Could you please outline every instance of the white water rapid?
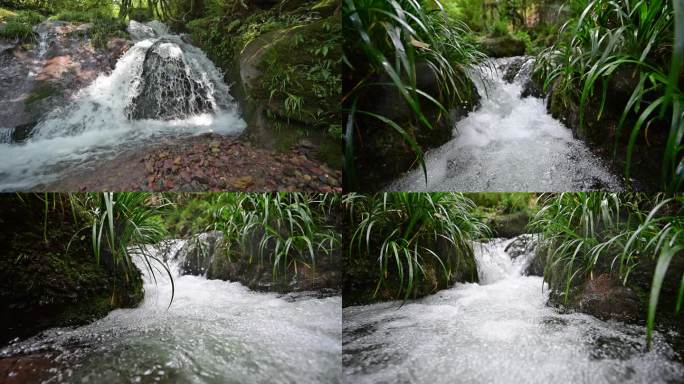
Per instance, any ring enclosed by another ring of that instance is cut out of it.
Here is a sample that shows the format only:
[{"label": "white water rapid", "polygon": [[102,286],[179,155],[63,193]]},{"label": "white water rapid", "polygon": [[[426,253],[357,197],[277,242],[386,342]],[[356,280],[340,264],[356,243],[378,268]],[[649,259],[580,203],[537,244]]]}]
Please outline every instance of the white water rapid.
[{"label": "white water rapid", "polygon": [[[170,34],[163,24],[154,22],[145,25],[132,21],[129,27],[130,34],[135,43],[119,60],[111,73],[101,75],[88,86],[80,90],[67,106],[49,112],[37,123],[28,139],[21,143],[9,142],[10,134],[6,132],[0,140],[0,191],[21,190],[56,181],[63,172],[72,171],[74,167],[84,167],[94,160],[111,158],[126,148],[141,147],[165,137],[179,137],[212,132],[229,135],[240,133],[247,125],[238,115],[235,104],[221,73],[200,49],[185,42],[181,36]],[[144,72],[149,50],[154,50],[157,59],[152,58]],[[166,64],[156,65],[165,60]]]},{"label": "white water rapid", "polygon": [[503,69],[515,58],[493,59],[491,65],[481,70],[481,76],[473,76],[479,93],[482,97],[480,107],[455,125],[452,140],[440,147],[428,152],[426,158],[428,182],[426,187],[424,172],[419,167],[396,180],[386,187],[391,191],[565,191],[602,189],[613,190],[623,189],[620,182],[596,156],[581,141],[574,139],[570,130],[547,113],[545,101],[534,97],[521,98],[524,82],[529,76],[529,68],[524,67],[511,84],[503,79]]},{"label": "white water rapid", "polygon": [[[0,350],[0,356],[14,356],[18,353],[47,354],[54,365],[44,383],[203,383],[219,384],[240,383],[339,383],[341,379],[341,296],[321,298],[304,294],[278,295],[251,291],[241,284],[192,276],[175,276],[175,299],[167,310],[171,296],[171,284],[162,271],[157,273],[157,283],[145,272],[145,299],[138,308],[114,310],[106,317],[88,325],[72,329],[51,329],[35,337]],[[157,257],[163,257],[162,252],[175,253],[182,244],[179,240],[167,248],[151,248]],[[177,265],[171,264],[172,272],[177,273]]]},{"label": "white water rapid", "polygon": [[673,359],[674,353],[661,334],[656,332],[653,351],[645,352],[645,328],[612,321],[608,322],[581,313],[563,314],[547,304],[548,290],[542,291],[542,277],[521,275],[531,255],[521,255],[514,260],[504,251],[512,240],[498,240],[476,246],[476,258],[480,283],[458,284],[452,288],[419,300],[411,301],[400,307],[401,302],[394,302],[344,308],[343,313],[343,374],[347,383],[428,383],[432,384],[561,383],[684,383],[684,366]]}]

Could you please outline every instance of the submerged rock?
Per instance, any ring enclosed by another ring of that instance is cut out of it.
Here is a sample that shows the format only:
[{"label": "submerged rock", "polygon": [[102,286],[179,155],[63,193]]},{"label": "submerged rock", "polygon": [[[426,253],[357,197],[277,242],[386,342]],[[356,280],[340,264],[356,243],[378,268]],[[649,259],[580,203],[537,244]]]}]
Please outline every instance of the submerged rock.
[{"label": "submerged rock", "polygon": [[171,120],[213,111],[211,97],[210,84],[191,68],[186,61],[181,47],[172,42],[161,39],[155,43],[147,52],[143,65],[139,94],[134,98],[129,106],[129,118],[137,120],[143,119],[166,120]]}]

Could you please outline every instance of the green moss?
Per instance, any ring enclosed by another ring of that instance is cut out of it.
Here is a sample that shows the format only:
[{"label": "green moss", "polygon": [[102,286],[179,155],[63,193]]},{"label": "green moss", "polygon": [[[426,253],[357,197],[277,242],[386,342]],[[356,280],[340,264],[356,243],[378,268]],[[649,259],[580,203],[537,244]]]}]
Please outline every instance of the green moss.
[{"label": "green moss", "polygon": [[82,234],[74,236],[83,225],[68,209],[53,208],[45,223],[44,207],[37,195],[19,195],[0,196],[0,256],[0,335],[0,343],[14,337],[28,336],[46,328],[83,324],[103,316],[113,308],[136,305],[142,298],[142,280],[140,275],[126,277],[109,271],[105,262],[97,263],[92,253],[89,236]]},{"label": "green moss", "polygon": [[29,105],[45,99],[57,93],[57,90],[49,85],[43,85],[33,90],[28,96],[25,101],[26,104]]},{"label": "green moss", "polygon": [[17,14],[13,11],[6,8],[0,7],[0,21],[4,21],[6,18],[15,17],[16,15]]}]

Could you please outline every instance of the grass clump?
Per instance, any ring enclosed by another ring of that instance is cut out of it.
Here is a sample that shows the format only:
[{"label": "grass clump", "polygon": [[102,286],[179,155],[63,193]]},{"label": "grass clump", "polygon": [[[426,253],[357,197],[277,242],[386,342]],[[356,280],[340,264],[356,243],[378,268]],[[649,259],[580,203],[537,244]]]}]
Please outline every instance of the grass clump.
[{"label": "grass clump", "polygon": [[[208,224],[203,228],[196,226],[186,233],[198,233],[213,230],[223,232],[225,255],[229,260],[237,255],[246,258],[248,263],[271,266],[273,279],[281,273],[288,274],[302,267],[315,270],[318,257],[329,257],[338,250],[341,242],[341,235],[333,224],[333,219],[328,217],[339,205],[339,196],[330,194],[280,193],[253,194],[249,193],[217,193],[205,195],[200,199],[184,202],[184,210],[191,212],[204,212],[197,222]],[[170,221],[175,222],[178,218],[188,216],[184,212]]]},{"label": "grass clump", "polygon": [[0,37],[10,39],[28,42],[29,41],[35,41],[35,34],[33,31],[33,26],[43,21],[44,17],[39,13],[32,11],[19,11],[13,12],[5,10],[0,17]]},{"label": "grass clump", "polygon": [[670,191],[679,191],[684,185],[684,164],[682,160],[682,134],[684,121],[681,117],[684,104],[684,96],[679,83],[684,54],[684,9],[680,2],[664,0],[645,1],[577,0],[569,3],[573,16],[561,29],[561,36],[555,44],[540,53],[537,63],[537,71],[545,81],[546,90],[554,83],[554,90],[565,99],[579,102],[579,130],[594,125],[595,121],[588,121],[585,112],[590,104],[598,104],[597,121],[607,114],[608,88],[615,75],[627,73],[633,78],[629,91],[631,95],[625,99],[615,132],[609,132],[614,139],[613,157],[624,150],[624,175],[628,180],[632,174],[632,159],[637,143],[653,144],[661,153],[661,188]]},{"label": "grass clump", "polygon": [[[652,340],[656,311],[663,282],[673,259],[681,258],[684,247],[684,201],[681,196],[608,193],[564,193],[541,196],[541,209],[530,223],[530,229],[539,233],[546,249],[544,277],[554,291],[558,292],[564,303],[568,302],[575,287],[596,273],[610,273],[625,285],[632,281],[637,270],[644,268],[651,270],[652,279],[643,283],[645,289],[649,291],[647,322],[647,338],[649,346]],[[673,297],[673,308],[667,308],[679,316],[684,298],[684,279]]]},{"label": "grass clump", "polygon": [[[436,121],[426,118],[425,111],[430,108],[438,110],[438,120],[443,116],[448,116],[447,109],[454,105],[467,102],[470,88],[466,70],[481,62],[485,57],[467,37],[470,31],[464,23],[450,19],[444,11],[439,0],[432,3],[404,0],[389,2],[382,0],[344,0],[343,5],[343,28],[345,61],[349,75],[345,80],[342,101],[345,114],[345,184],[353,190],[358,190],[358,181],[356,177],[355,151],[369,131],[381,129],[387,131],[387,135],[396,135],[415,154],[415,163],[421,166],[427,178],[422,149],[417,140],[416,130],[432,130]],[[411,112],[411,122],[397,121],[378,113],[368,106],[362,106],[363,96],[389,84],[397,90],[397,103],[405,103]],[[418,63],[425,63],[436,78],[438,92],[418,88],[416,67]]]},{"label": "grass clump", "polygon": [[[343,204],[348,220],[348,235],[346,254],[345,273],[351,273],[354,280],[357,263],[364,268],[372,268],[376,277],[373,299],[383,290],[383,298],[401,298],[405,300],[418,294],[423,295],[453,283],[454,279],[473,281],[477,279],[472,241],[489,235],[489,229],[476,214],[474,203],[461,194],[447,193],[385,193],[362,195],[352,193],[344,196]],[[346,282],[352,285],[356,282]]]}]

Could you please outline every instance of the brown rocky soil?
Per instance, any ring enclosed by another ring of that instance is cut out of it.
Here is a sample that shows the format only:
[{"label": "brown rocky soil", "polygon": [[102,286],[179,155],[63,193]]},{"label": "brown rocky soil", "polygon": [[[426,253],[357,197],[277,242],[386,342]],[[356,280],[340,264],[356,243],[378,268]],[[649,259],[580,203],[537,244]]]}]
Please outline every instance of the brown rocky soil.
[{"label": "brown rocky soil", "polygon": [[285,153],[260,148],[238,137],[227,137],[215,134],[205,134],[196,137],[177,139],[167,139],[155,146],[138,148],[126,151],[112,160],[98,162],[88,170],[67,176],[54,184],[36,187],[41,190],[82,191],[179,191],[183,192],[206,191],[281,191],[341,192],[341,171],[332,169],[313,157],[313,149],[305,141]]}]

